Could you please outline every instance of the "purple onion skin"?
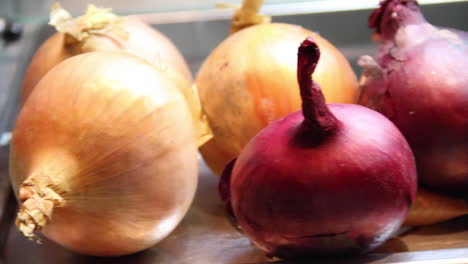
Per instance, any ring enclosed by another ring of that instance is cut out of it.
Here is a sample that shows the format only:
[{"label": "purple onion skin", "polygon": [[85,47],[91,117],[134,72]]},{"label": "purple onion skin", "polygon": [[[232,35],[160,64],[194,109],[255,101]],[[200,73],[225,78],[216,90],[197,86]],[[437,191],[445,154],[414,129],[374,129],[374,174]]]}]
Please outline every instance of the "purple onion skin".
[{"label": "purple onion skin", "polygon": [[[298,74],[303,102],[303,112],[295,112],[275,122],[264,129],[249,142],[235,162],[231,175],[222,178],[230,181],[229,194],[222,190],[223,195],[229,199],[228,203],[240,227],[256,246],[265,251],[268,255],[283,258],[293,258],[338,253],[362,253],[377,247],[390,237],[401,225],[415,197],[417,182],[415,163],[411,149],[403,136],[393,123],[377,112],[358,105],[338,104],[326,104],[318,86],[310,80],[311,72],[305,71]],[[224,172],[229,173],[230,167]]]},{"label": "purple onion skin", "polygon": [[364,69],[361,79],[362,91],[359,103],[378,111],[393,121],[407,139],[414,153],[417,164],[419,181],[430,188],[452,193],[466,193],[468,189],[468,33],[456,30],[436,28],[428,23],[421,14],[416,1],[387,0],[371,16],[369,25],[376,29],[376,33],[380,35],[381,43],[373,61],[370,57],[363,57],[360,62]]}]

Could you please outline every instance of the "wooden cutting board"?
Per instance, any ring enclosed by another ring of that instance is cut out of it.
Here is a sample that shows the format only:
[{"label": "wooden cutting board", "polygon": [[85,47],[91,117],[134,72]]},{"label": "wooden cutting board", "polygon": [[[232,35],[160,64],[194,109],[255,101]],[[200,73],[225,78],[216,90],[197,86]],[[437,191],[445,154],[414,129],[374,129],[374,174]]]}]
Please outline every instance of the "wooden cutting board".
[{"label": "wooden cutting board", "polygon": [[[468,263],[468,217],[461,217],[445,223],[411,230],[393,238],[370,254],[362,257],[339,257],[331,259],[311,259],[301,262],[287,262],[275,261],[264,256],[262,252],[256,249],[245,236],[234,228],[224,210],[224,206],[218,198],[217,187],[218,178],[212,174],[200,159],[200,180],[194,203],[185,218],[171,235],[152,248],[133,255],[116,258],[101,258],[79,255],[71,252],[46,239],[40,245],[26,239],[19,234],[11,222],[1,230],[1,234],[8,235],[2,250],[1,260],[9,264],[53,264],[110,263],[114,264],[125,263],[140,264],[159,263],[170,264],[174,263],[201,264],[249,264],[280,263],[284,264],[303,263],[309,263],[320,264],[325,263],[344,264],[365,263],[370,264],[393,263],[420,264],[445,264]],[[0,164],[0,177],[6,177],[6,161],[2,160]],[[14,206],[16,201],[12,198],[9,204]]]}]

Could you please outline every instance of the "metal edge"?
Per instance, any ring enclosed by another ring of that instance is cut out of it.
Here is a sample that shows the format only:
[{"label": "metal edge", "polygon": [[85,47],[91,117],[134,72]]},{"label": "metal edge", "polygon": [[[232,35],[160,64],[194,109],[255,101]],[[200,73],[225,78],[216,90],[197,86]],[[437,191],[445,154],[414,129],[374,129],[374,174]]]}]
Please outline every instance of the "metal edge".
[{"label": "metal edge", "polygon": [[[360,10],[373,9],[378,6],[378,0],[362,0],[358,1],[340,0],[318,0],[306,2],[295,2],[271,4],[265,4],[260,11],[264,14],[272,16],[282,16],[333,12],[339,12]],[[216,8],[200,10],[193,10],[166,12],[142,14],[134,14],[148,23],[153,24],[169,24],[184,23],[231,19],[234,9]],[[467,0],[418,0],[420,5],[444,4],[462,2],[468,2]]]},{"label": "metal edge", "polygon": [[[12,85],[9,99],[5,106],[5,111],[0,116],[0,146],[2,149],[7,147],[11,138],[11,131],[13,127],[20,108],[18,102],[23,76],[23,74],[29,63],[29,57],[31,57],[35,51],[35,41],[38,37],[38,25],[25,25],[25,31],[26,31],[22,38],[14,45],[22,45],[22,50],[21,55],[17,57],[19,62],[14,72],[14,76],[11,80],[10,85]],[[0,212],[0,264],[3,263],[5,256],[6,244],[8,239],[10,227],[14,220],[17,207],[17,203],[12,189],[10,186],[8,172],[5,178],[0,178],[0,181],[4,181],[6,187],[5,190],[0,190],[7,192],[0,201],[3,205],[3,212]]]}]

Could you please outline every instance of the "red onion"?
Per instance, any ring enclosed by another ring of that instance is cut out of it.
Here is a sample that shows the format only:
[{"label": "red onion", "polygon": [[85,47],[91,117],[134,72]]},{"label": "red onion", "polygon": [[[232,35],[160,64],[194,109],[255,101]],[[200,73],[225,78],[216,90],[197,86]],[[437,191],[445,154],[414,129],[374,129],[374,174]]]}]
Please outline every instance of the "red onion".
[{"label": "red onion", "polygon": [[364,252],[378,246],[391,236],[401,225],[415,196],[417,185],[415,163],[410,147],[398,129],[382,115],[365,107],[349,104],[326,104],[318,84],[310,79],[317,64],[320,54],[317,44],[309,37],[300,45],[298,57],[298,74],[303,110],[291,114],[273,123],[264,129],[251,140],[235,162],[231,172],[229,165],[220,181],[220,188],[223,198],[228,200],[238,224],[255,245],[271,256],[290,258],[319,254]]},{"label": "red onion", "polygon": [[381,3],[380,7],[372,13],[369,22],[369,27],[374,28],[381,41],[380,47],[374,57],[365,56],[361,58],[359,63],[364,67],[361,82],[363,90],[359,103],[380,112],[393,121],[407,139],[415,155],[420,182],[432,188],[447,192],[466,191],[468,187],[468,46],[468,33],[451,29],[434,27],[425,20],[415,0],[388,0]]}]

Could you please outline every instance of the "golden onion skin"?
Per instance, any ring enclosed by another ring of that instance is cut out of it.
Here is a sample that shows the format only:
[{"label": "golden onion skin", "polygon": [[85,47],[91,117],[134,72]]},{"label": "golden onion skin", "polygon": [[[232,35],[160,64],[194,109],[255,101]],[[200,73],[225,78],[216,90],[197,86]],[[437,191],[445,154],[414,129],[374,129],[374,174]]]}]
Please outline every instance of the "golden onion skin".
[{"label": "golden onion skin", "polygon": [[184,78],[188,81],[192,81],[192,76],[189,68],[183,56],[173,42],[162,33],[143,22],[138,17],[124,17],[123,20],[122,30],[128,34],[124,37],[110,33],[106,34],[92,34],[87,38],[81,41],[76,41],[65,33],[57,32],[46,40],[35,53],[26,71],[21,92],[21,103],[25,101],[41,78],[56,65],[67,58],[83,53],[97,51],[124,51],[138,56],[148,61],[158,68],[165,70],[171,70],[173,75],[180,75],[175,78]]},{"label": "golden onion skin", "polygon": [[[23,233],[28,233],[24,226],[25,213],[31,212],[25,205],[29,199],[35,197],[46,205],[54,205],[50,212],[45,206],[40,216],[46,220],[42,234],[61,245],[78,253],[99,256],[113,256],[130,254],[150,247],[168,235],[183,218],[193,199],[197,184],[197,146],[190,112],[182,94],[172,86],[178,84],[147,62],[135,56],[119,52],[93,52],[72,57],[59,64],[44,76],[22,108],[15,127],[11,144],[10,171],[12,185],[22,205],[17,221]],[[53,195],[58,195],[59,202],[46,200]]]},{"label": "golden onion skin", "polygon": [[301,109],[301,103],[296,74],[297,62],[296,58],[297,48],[305,37],[311,36],[315,39],[323,55],[313,76],[320,85],[328,103],[355,103],[359,93],[359,86],[355,75],[346,58],[329,42],[315,33],[296,25],[276,23],[266,23],[248,27],[228,37],[211,53],[202,66],[197,76],[196,82],[201,102],[214,136],[212,140],[206,143],[200,150],[208,166],[218,175],[229,161],[237,156],[249,140],[263,128],[272,122],[288,114]]}]

